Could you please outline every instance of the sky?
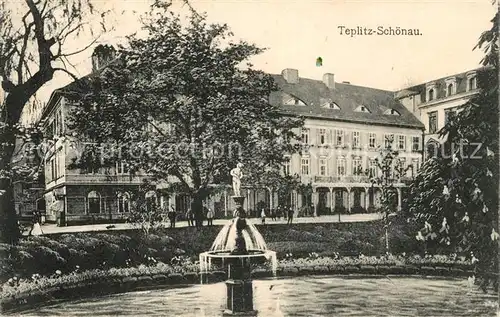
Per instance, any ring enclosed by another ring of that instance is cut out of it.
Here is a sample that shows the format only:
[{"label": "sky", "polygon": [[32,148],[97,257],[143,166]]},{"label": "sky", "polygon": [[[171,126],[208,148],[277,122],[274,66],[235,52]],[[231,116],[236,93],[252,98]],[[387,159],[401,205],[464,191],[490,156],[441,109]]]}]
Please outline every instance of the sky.
[{"label": "sky", "polygon": [[[236,37],[268,49],[251,60],[255,68],[271,73],[279,73],[286,68],[297,69],[300,77],[322,80],[323,73],[333,73],[337,82],[347,81],[351,84],[395,91],[406,87],[478,67],[483,54],[480,50],[472,51],[481,33],[490,28],[492,18],[497,7],[488,0],[451,0],[415,1],[411,0],[385,1],[370,0],[356,1],[326,0],[322,1],[308,0],[190,0],[197,12],[206,12],[210,22],[227,23]],[[114,44],[122,42],[125,36],[140,29],[138,14],[148,9],[148,0],[100,0],[98,4],[104,8],[114,8],[117,14],[115,18],[115,31],[106,33],[101,39],[101,43]],[[390,28],[419,29],[420,35],[409,36],[367,35],[350,36],[340,32],[341,26],[348,28]],[[58,73],[50,84],[43,87],[37,97],[42,101],[46,101],[53,90],[70,82],[70,78],[63,73]],[[83,76],[90,72],[92,48],[73,59],[76,74]],[[181,13],[187,10],[179,0],[172,9]],[[79,38],[70,43],[76,47],[88,42],[87,38]],[[321,67],[316,66],[316,57],[321,57],[324,63]]]}]

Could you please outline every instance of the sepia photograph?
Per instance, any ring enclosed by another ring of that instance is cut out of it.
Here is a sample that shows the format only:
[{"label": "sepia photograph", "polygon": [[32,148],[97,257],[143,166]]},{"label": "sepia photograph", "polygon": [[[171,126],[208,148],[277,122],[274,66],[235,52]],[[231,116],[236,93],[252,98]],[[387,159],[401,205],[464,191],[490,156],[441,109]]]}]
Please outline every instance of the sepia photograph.
[{"label": "sepia photograph", "polygon": [[498,93],[500,0],[0,0],[0,314],[6,316],[161,316],[183,317],[402,316],[500,316],[499,99]]}]

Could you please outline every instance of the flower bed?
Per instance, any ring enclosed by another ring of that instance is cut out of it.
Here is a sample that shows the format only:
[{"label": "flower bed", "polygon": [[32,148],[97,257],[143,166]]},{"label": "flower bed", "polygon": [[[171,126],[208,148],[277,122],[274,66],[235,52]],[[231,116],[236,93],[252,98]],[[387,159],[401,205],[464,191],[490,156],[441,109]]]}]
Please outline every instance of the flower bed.
[{"label": "flower bed", "polygon": [[[35,274],[30,278],[24,279],[12,278],[1,286],[1,306],[3,311],[26,309],[40,303],[47,304],[52,300],[61,299],[67,299],[96,296],[148,288],[155,288],[178,284],[194,284],[200,282],[199,267],[198,262],[191,262],[188,257],[179,259],[183,264],[170,265],[159,263],[148,266],[144,265],[128,268],[113,268],[105,270],[100,269],[84,271],[75,270],[69,274],[63,274],[59,270],[51,276],[42,276]],[[347,257],[321,257],[312,252],[308,258],[295,258],[289,253],[286,258],[279,261],[278,276],[317,275],[337,274],[388,275],[412,275],[416,274],[438,276],[469,276],[474,274],[470,270],[472,263],[464,258],[457,258],[445,256],[428,256],[423,258],[416,256],[399,256],[387,255],[380,257],[369,256]],[[210,272],[203,278],[204,282],[215,282],[224,280],[227,276],[223,271]],[[252,273],[255,278],[273,276],[268,266],[255,267]]]}]

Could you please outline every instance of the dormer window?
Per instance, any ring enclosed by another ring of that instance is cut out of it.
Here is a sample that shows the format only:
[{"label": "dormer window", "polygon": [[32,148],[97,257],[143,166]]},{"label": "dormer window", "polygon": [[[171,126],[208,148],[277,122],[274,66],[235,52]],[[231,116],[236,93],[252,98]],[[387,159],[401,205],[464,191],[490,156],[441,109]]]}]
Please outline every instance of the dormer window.
[{"label": "dormer window", "polygon": [[294,96],[289,95],[285,95],[283,98],[283,103],[286,105],[302,106],[306,106],[306,105],[303,101],[298,98]]},{"label": "dormer window", "polygon": [[426,98],[427,102],[429,102],[437,98],[437,89],[436,84],[435,82],[431,82],[426,85]]},{"label": "dormer window", "polygon": [[370,112],[365,106],[361,105],[359,106],[354,110],[357,112],[359,112],[370,113]]},{"label": "dormer window", "polygon": [[385,115],[389,115],[400,116],[400,114],[397,110],[393,109],[389,109],[384,112]]},{"label": "dormer window", "polygon": [[471,77],[473,78],[470,78],[468,82],[469,90],[473,90],[476,89],[476,77]]},{"label": "dormer window", "polygon": [[322,105],[323,108],[331,109],[340,110],[340,107],[334,102],[327,102]]},{"label": "dormer window", "polygon": [[452,77],[445,80],[446,86],[445,90],[446,96],[447,97],[452,96],[450,95],[456,94],[456,78],[454,77]]},{"label": "dormer window", "polygon": [[477,81],[476,72],[472,72],[468,73],[466,77],[467,77],[467,81],[466,90],[469,91],[477,89]]}]

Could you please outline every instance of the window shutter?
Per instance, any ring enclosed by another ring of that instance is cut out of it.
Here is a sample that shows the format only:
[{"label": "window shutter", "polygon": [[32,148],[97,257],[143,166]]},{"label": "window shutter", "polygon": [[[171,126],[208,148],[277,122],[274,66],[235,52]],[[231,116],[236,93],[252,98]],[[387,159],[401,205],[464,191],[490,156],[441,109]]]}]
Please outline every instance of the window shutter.
[{"label": "window shutter", "polygon": [[360,131],[359,137],[360,141],[360,145],[361,149],[366,149],[368,146],[368,134],[364,132]]},{"label": "window shutter", "polygon": [[343,130],[344,138],[344,146],[348,146],[352,147],[352,132],[351,132],[347,130]]},{"label": "window shutter", "polygon": [[321,144],[320,134],[320,130],[322,130],[318,128],[317,130],[316,128],[316,139],[314,143],[314,144],[319,145]]},{"label": "window shutter", "polygon": [[332,143],[332,132],[329,128],[327,131],[326,129],[326,143],[327,145],[331,145]]}]

